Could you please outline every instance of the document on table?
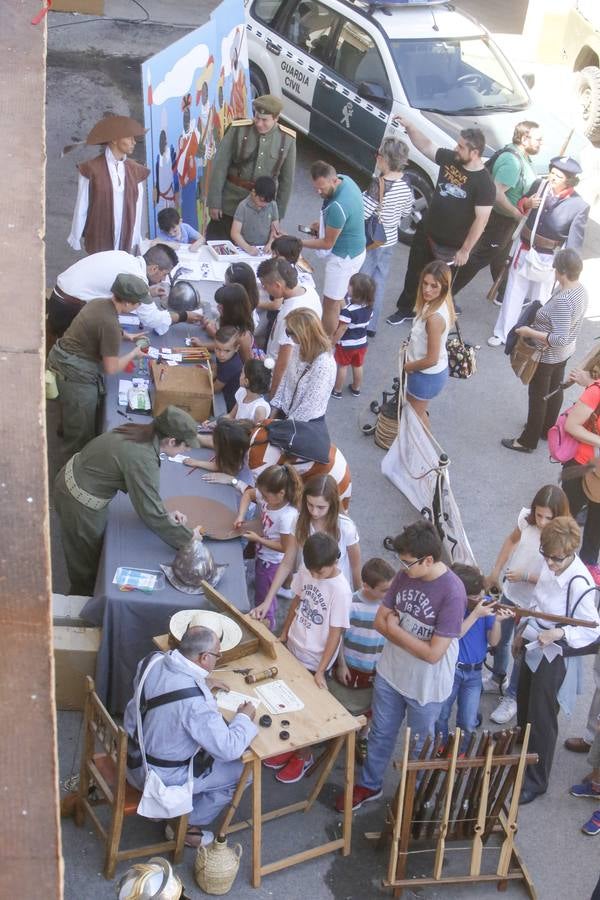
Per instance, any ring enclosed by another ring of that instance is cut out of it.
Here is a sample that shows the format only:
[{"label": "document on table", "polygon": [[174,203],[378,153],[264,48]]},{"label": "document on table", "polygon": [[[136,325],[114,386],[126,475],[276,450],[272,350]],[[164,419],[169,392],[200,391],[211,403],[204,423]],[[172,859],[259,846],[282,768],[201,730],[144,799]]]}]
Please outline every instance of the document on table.
[{"label": "document on table", "polygon": [[169,457],[168,458],[169,461],[175,463],[180,463],[180,464],[184,462],[184,460],[188,458],[188,455],[184,454],[176,454],[175,456]]},{"label": "document on table", "polygon": [[140,321],[138,315],[134,314],[120,314],[118,317],[120,325],[140,326]]},{"label": "document on table", "polygon": [[283,680],[276,680],[267,684],[257,685],[256,690],[268,710],[272,714],[282,714],[297,711],[304,708],[304,704]]},{"label": "document on table", "polygon": [[221,690],[215,695],[218,707],[227,711],[236,712],[239,706],[247,702],[251,702],[256,710],[262,701],[257,697],[240,693],[236,691],[225,691]]}]

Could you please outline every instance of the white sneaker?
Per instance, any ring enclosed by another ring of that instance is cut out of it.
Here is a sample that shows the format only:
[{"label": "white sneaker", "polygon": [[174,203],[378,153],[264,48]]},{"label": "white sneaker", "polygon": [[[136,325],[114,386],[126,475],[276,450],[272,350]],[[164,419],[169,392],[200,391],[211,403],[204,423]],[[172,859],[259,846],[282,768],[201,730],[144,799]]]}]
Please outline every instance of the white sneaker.
[{"label": "white sneaker", "polygon": [[277,591],[277,596],[281,598],[290,600],[294,598],[295,594],[293,590],[282,587]]},{"label": "white sneaker", "polygon": [[488,346],[493,347],[498,347],[503,345],[504,341],[498,337],[493,334],[487,341]]},{"label": "white sneaker", "polygon": [[516,715],[517,711],[517,701],[511,697],[505,696],[500,701],[500,702],[490,715],[490,720],[495,723],[502,725],[506,724],[512,720]]},{"label": "white sneaker", "polygon": [[502,682],[502,685],[498,682],[491,672],[482,677],[482,689],[483,693],[496,693],[498,694],[505,690],[509,682],[508,676],[505,676]]}]

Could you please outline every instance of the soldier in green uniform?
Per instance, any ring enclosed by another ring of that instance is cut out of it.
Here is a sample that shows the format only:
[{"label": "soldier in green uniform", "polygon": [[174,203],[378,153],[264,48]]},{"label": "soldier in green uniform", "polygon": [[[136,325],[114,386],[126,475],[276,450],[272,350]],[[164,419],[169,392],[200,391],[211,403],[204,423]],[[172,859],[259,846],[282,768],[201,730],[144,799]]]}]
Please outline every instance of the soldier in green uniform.
[{"label": "soldier in green uniform", "polygon": [[248,196],[259,176],[266,175],[273,177],[277,183],[276,203],[282,220],[292,192],[296,153],[295,132],[279,123],[278,119],[283,107],[282,100],[272,95],[264,95],[253,100],[254,119],[233,120],[221,141],[213,161],[207,200],[211,219],[206,235],[209,240],[229,239],[234,213],[239,203]]},{"label": "soldier in green uniform", "polygon": [[71,585],[70,593],[88,596],[93,592],[108,514],[108,505],[119,490],[128,493],[133,506],[144,523],[167,544],[179,549],[195,535],[185,524],[185,516],[177,512],[167,513],[159,493],[160,453],[172,456],[186,451],[186,447],[198,447],[197,424],[188,413],[174,406],[169,406],[149,424],[127,424],[94,438],[61,469],[55,480],[54,504],[61,523],[62,541]]},{"label": "soldier in green uniform", "polygon": [[[100,399],[104,394],[103,373],[113,375],[124,371],[128,364],[142,354],[138,345],[122,357],[118,355],[124,334],[119,323],[118,315],[131,313],[142,303],[153,303],[146,281],[134,275],[122,273],[117,276],[112,285],[112,298],[96,299],[87,303],[49,353],[47,367],[55,373],[62,410],[63,430],[67,457],[80,450],[97,434],[96,420]],[[138,335],[127,335],[132,341]]]}]

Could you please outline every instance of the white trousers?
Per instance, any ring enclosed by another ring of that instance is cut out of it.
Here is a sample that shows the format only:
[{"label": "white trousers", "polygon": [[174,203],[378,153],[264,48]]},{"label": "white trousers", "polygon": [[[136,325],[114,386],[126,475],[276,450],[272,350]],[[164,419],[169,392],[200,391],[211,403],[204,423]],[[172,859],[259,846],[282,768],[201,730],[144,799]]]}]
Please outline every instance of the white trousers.
[{"label": "white trousers", "polygon": [[544,306],[551,294],[555,278],[554,268],[549,270],[548,278],[545,282],[532,281],[526,277],[526,268],[527,252],[521,247],[516,260],[511,265],[501,310],[494,328],[494,335],[504,343],[510,330],[515,326],[520,316],[524,301],[527,297],[530,302],[537,300]]}]

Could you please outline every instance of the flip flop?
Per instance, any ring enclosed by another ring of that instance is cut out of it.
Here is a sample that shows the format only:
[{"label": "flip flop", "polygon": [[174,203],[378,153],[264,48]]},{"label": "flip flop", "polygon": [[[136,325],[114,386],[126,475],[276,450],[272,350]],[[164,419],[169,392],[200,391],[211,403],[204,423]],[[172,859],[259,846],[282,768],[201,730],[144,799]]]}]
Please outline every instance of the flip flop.
[{"label": "flip flop", "polygon": [[506,438],[501,440],[502,446],[506,448],[514,451],[528,454],[534,451],[530,448],[519,445],[516,439]]}]

